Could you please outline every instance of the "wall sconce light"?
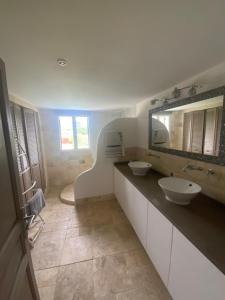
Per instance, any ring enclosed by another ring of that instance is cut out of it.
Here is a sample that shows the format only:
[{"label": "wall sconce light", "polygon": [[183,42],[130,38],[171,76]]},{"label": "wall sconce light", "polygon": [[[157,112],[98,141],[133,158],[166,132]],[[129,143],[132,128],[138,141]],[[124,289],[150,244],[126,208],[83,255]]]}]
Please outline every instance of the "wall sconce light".
[{"label": "wall sconce light", "polygon": [[158,102],[163,102],[164,105],[169,103],[170,100],[173,100],[181,97],[182,91],[188,89],[188,94],[189,96],[193,96],[197,94],[197,88],[200,87],[199,85],[195,84],[181,88],[179,88],[175,87],[172,93],[172,97],[161,99],[152,99],[150,103],[152,104],[150,105],[154,105]]},{"label": "wall sconce light", "polygon": [[161,102],[163,100],[159,99],[152,99],[151,101],[151,105],[155,105],[157,102]]}]

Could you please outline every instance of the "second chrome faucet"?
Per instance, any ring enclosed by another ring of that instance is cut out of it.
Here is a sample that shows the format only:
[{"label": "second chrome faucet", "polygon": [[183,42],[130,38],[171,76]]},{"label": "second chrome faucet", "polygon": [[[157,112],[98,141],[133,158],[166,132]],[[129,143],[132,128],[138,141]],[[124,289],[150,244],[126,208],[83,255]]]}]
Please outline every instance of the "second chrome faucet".
[{"label": "second chrome faucet", "polygon": [[[182,171],[187,172],[185,171],[190,170],[203,171],[204,169],[202,167],[194,165],[188,163],[187,165],[182,168]],[[210,175],[214,175],[215,173],[216,172],[212,169],[207,169],[206,175],[207,173],[208,177]]]},{"label": "second chrome faucet", "polygon": [[203,171],[203,168],[201,167],[190,164],[188,164],[181,169],[185,172],[187,170],[192,170]]}]

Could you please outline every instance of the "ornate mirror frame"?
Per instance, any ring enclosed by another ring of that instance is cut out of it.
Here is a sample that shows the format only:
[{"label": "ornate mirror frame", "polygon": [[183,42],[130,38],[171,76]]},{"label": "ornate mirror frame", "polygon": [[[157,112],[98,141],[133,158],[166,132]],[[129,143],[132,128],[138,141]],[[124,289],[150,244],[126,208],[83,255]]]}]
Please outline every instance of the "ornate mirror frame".
[{"label": "ornate mirror frame", "polygon": [[[217,164],[225,167],[225,86],[223,86],[218,88],[201,93],[193,96],[184,98],[174,102],[165,104],[162,106],[153,109],[149,111],[149,149],[161,152],[179,156],[196,160],[204,161],[210,163]],[[217,156],[208,155],[188,152],[180,150],[170,149],[157,146],[152,146],[152,114],[160,111],[169,109],[204,100],[216,97],[218,96],[223,96],[223,108],[220,138],[219,155]]]}]

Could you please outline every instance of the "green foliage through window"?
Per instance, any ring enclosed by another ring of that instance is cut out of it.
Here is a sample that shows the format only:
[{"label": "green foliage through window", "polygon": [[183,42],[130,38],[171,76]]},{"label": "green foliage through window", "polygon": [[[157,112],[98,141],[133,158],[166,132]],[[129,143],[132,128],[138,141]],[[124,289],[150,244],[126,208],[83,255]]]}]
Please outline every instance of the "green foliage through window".
[{"label": "green foliage through window", "polygon": [[77,141],[77,145],[78,149],[82,149],[89,148],[89,142],[88,125],[88,118],[86,117],[75,117],[76,125]]}]

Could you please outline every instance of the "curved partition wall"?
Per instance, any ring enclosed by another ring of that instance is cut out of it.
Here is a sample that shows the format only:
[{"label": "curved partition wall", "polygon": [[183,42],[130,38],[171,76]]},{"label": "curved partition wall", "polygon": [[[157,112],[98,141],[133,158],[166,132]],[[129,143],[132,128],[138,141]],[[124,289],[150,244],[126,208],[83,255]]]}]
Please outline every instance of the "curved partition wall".
[{"label": "curved partition wall", "polygon": [[[75,201],[86,198],[94,197],[99,196],[110,196],[113,192],[113,162],[120,160],[126,160],[127,158],[124,154],[127,148],[131,148],[136,147],[137,136],[136,133],[136,118],[121,118],[113,121],[104,127],[101,131],[98,138],[96,159],[94,164],[92,168],[80,174],[75,183]],[[120,151],[119,138],[117,144],[116,139],[116,133],[120,134],[121,140],[121,146],[122,156],[120,155]],[[110,146],[115,148],[117,147],[118,151],[112,150],[110,156],[108,150],[107,143],[111,144]],[[111,138],[111,142],[109,142],[109,133],[113,133],[115,135]]]}]

